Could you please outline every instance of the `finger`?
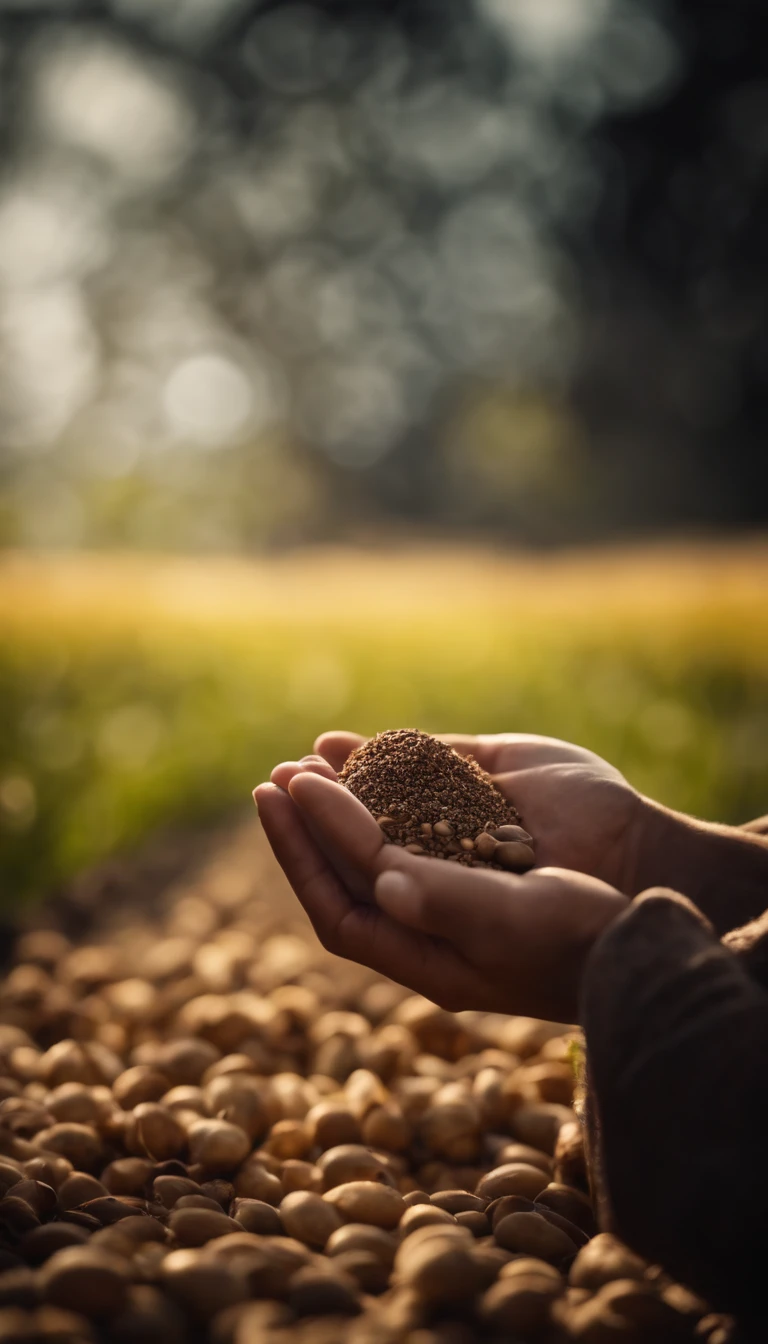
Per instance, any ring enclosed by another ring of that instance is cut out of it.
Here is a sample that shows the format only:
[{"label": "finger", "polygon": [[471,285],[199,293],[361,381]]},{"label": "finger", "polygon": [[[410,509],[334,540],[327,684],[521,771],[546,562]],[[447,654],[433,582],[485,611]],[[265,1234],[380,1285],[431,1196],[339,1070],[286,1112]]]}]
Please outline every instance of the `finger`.
[{"label": "finger", "polygon": [[594,753],[563,740],[536,735],[511,733],[507,734],[473,736],[449,734],[440,737],[462,755],[472,755],[486,772],[493,775],[551,764],[568,762],[605,764]]},{"label": "finger", "polygon": [[270,784],[258,786],[255,795],[263,826],[277,858],[323,945],[332,953],[363,964],[436,1001],[446,1002],[446,985],[460,1007],[472,1003],[477,991],[464,964],[451,949],[438,947],[433,940],[423,938],[393,921],[375,906],[359,904],[348,898],[343,886],[306,829],[299,809],[285,792]]},{"label": "finger", "polygon": [[353,902],[335,871],[308,831],[299,809],[288,794],[273,784],[262,784],[253,792],[261,822],[274,853],[289,882],[307,913],[322,943],[328,946],[344,917],[352,907]]},{"label": "finger", "polygon": [[346,789],[315,773],[305,772],[295,776],[289,784],[290,796],[326,843],[349,863],[365,873],[375,873],[377,861],[385,843],[381,829],[363,804]]},{"label": "finger", "polygon": [[297,774],[306,771],[316,773],[335,781],[337,777],[335,772],[328,762],[319,757],[313,756],[308,756],[299,761],[288,761],[279,763],[272,771],[270,776],[271,782],[286,791],[290,782]]},{"label": "finger", "polygon": [[375,882],[374,894],[377,905],[392,918],[412,929],[429,936],[443,938],[469,951],[473,928],[479,926],[486,939],[489,922],[496,922],[500,902],[503,907],[511,904],[523,881],[515,876],[412,856],[390,847],[382,857],[383,868]]},{"label": "finger", "polygon": [[326,760],[336,771],[340,771],[350,754],[355,750],[362,746],[366,739],[358,734],[346,731],[329,731],[319,736],[314,745],[314,751]]},{"label": "finger", "polygon": [[440,1004],[455,1010],[478,1005],[478,987],[476,977],[456,950],[441,940],[425,936],[406,927],[373,905],[356,904],[340,921],[328,950],[349,959],[361,963]]}]

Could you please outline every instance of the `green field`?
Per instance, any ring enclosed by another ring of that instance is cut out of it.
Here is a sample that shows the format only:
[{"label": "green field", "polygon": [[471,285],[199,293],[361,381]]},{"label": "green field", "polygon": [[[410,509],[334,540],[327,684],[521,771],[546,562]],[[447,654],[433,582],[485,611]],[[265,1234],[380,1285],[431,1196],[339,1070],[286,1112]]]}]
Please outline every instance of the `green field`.
[{"label": "green field", "polygon": [[316,552],[268,562],[7,555],[0,565],[0,867],[5,905],[41,894],[101,855],[130,846],[160,824],[208,818],[242,804],[276,760],[301,754],[324,727],[347,726],[366,731],[409,725],[435,730],[544,732],[576,740],[611,758],[643,790],[679,808],[733,822],[768,810],[768,545],[581,553],[540,560],[474,551]]}]

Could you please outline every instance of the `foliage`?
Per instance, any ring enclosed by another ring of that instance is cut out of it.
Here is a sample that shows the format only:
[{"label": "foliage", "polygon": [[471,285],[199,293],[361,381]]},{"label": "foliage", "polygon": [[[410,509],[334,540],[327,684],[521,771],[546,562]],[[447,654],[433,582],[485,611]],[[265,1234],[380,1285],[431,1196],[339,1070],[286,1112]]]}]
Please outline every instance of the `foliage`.
[{"label": "foliage", "polygon": [[768,807],[768,610],[764,601],[768,551],[750,548],[589,554],[544,561],[465,551],[308,553],[269,562],[7,558],[0,571],[0,827],[4,900],[9,903],[38,894],[105,853],[131,845],[152,828],[176,820],[193,821],[242,804],[274,761],[304,753],[322,728],[345,725],[369,732],[395,726],[476,731],[520,730],[556,734],[588,745],[620,765],[641,789],[676,807],[729,821],[744,820]]}]

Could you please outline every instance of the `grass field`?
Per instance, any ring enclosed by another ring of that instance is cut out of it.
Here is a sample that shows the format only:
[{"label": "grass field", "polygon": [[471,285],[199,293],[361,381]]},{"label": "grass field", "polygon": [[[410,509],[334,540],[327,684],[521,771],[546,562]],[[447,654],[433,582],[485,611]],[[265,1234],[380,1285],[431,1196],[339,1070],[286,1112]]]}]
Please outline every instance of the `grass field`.
[{"label": "grass field", "polygon": [[574,739],[612,758],[645,791],[679,808],[733,822],[768,810],[768,543],[583,553],[542,560],[473,551],[316,552],[265,562],[96,556],[42,557],[8,554],[0,563],[0,865],[4,904],[37,895],[105,853],[131,845],[151,829],[170,821],[201,819],[248,802],[249,792],[276,760],[302,753],[325,726],[351,726],[367,731],[408,724],[430,729],[538,731]]}]

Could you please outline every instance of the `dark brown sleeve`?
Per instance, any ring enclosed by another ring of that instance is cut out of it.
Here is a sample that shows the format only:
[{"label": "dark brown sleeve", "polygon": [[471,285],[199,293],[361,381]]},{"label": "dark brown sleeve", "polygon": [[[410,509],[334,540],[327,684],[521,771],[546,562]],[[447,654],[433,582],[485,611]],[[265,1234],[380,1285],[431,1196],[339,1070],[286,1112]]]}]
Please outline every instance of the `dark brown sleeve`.
[{"label": "dark brown sleeve", "polygon": [[764,1270],[755,1249],[764,1244],[764,1211],[768,1197],[764,1133],[768,1102],[768,996],[749,974],[741,959],[718,941],[710,926],[688,901],[669,891],[644,893],[602,936],[590,956],[582,992],[582,1016],[587,1044],[592,1112],[598,1138],[598,1167],[614,1231],[642,1255],[663,1267],[710,1301],[717,1310],[731,1312],[751,1324],[765,1312]]}]

